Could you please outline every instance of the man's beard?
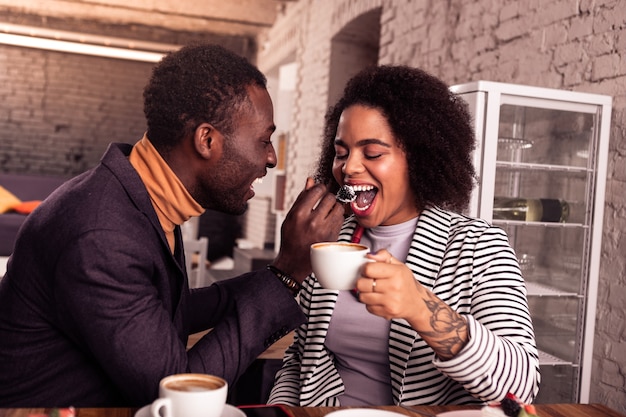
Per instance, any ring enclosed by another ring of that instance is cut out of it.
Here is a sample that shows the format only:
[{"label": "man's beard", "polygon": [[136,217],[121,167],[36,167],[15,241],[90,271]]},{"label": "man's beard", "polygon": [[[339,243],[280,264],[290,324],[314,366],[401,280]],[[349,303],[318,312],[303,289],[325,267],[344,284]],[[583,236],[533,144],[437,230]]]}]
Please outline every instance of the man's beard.
[{"label": "man's beard", "polygon": [[231,149],[227,146],[222,157],[220,166],[203,175],[197,183],[197,187],[192,194],[198,203],[206,209],[211,209],[230,214],[236,215],[240,215],[246,212],[248,206],[246,196],[249,191],[249,187],[242,183],[238,188],[234,180],[243,181],[241,171],[246,169],[247,163],[236,151]]}]

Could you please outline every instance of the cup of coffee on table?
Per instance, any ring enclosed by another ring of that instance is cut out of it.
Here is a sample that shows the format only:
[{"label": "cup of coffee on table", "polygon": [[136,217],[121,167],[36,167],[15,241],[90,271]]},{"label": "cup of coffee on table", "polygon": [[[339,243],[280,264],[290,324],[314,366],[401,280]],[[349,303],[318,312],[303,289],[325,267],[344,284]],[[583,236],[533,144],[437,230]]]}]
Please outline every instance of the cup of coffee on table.
[{"label": "cup of coffee on table", "polygon": [[356,282],[361,274],[361,268],[364,263],[370,260],[364,256],[369,252],[369,248],[361,244],[344,242],[322,242],[311,245],[310,253],[313,272],[320,285],[326,289],[339,290],[351,290],[355,288]]},{"label": "cup of coffee on table", "polygon": [[187,373],[171,375],[162,379],[159,385],[159,398],[154,401],[151,406],[151,413],[153,417],[220,417],[226,402],[228,385],[226,381],[220,377],[204,374]]}]

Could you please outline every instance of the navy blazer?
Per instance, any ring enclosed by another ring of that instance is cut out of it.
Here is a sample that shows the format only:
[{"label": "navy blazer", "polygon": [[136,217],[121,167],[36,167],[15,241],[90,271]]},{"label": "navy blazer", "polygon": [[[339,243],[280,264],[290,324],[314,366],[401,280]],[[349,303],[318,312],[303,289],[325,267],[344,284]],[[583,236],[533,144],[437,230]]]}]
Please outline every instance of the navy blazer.
[{"label": "navy blazer", "polygon": [[[30,215],[20,231],[4,277],[0,282],[0,406],[143,406],[158,397],[158,384],[161,377],[180,372],[197,372],[222,375],[231,385],[263,350],[304,321],[304,316],[290,293],[272,273],[264,270],[253,272],[203,288],[189,291],[181,248],[180,229],[176,228],[177,250],[172,255],[145,186],[127,158],[132,148],[129,144],[111,144],[98,166],[65,183],[48,198]],[[187,352],[186,347],[188,334],[210,328],[214,329]]]}]

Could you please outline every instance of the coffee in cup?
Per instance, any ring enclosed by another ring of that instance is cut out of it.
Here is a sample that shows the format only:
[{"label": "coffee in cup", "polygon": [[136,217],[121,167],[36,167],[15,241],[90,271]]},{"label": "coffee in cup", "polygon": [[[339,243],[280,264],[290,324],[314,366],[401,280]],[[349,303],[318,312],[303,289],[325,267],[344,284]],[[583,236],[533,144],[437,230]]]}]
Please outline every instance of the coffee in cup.
[{"label": "coffee in cup", "polygon": [[356,282],[361,274],[361,266],[370,260],[364,256],[369,252],[369,248],[361,244],[344,242],[321,242],[311,245],[310,251],[311,263],[314,275],[323,288],[335,290],[350,290],[355,288]]},{"label": "coffee in cup", "polygon": [[152,417],[220,417],[225,406],[227,394],[227,382],[219,377],[207,374],[185,373],[172,375],[161,379],[159,386],[159,398],[152,403],[151,408]]}]

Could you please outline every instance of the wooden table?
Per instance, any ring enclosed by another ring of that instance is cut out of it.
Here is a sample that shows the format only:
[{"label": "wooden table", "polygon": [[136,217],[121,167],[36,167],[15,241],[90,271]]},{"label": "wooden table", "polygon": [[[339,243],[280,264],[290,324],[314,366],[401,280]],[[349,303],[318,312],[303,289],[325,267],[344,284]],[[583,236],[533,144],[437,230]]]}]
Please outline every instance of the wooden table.
[{"label": "wooden table", "polygon": [[[293,331],[288,334],[276,342],[265,351],[258,356],[258,359],[274,359],[282,361],[285,351],[293,342],[294,333]],[[203,336],[208,333],[208,330],[190,335],[188,339],[187,349],[189,349]]]},{"label": "wooden table", "polygon": [[[621,414],[600,404],[536,404],[537,413],[541,417],[626,417]],[[76,417],[133,417],[137,409],[131,408],[81,408],[76,410]],[[322,417],[335,410],[342,409],[335,407],[287,407],[295,417]],[[0,417],[28,417],[32,415],[50,414],[51,409],[35,408],[0,408]],[[446,411],[476,409],[476,407],[450,406],[418,406],[417,409],[434,414]],[[401,407],[395,406],[384,406],[382,407],[372,407],[396,412],[410,417],[424,417],[417,413],[413,413]]]},{"label": "wooden table", "polygon": [[[544,405],[536,404],[537,413],[539,417],[626,417],[619,413],[604,406],[597,404],[562,404]],[[308,408],[302,407],[288,407],[295,417],[320,417],[324,416],[330,412],[341,408],[325,407],[312,407]],[[480,407],[462,406],[416,406],[417,409],[431,414],[435,414],[447,411],[476,409]],[[375,407],[414,417],[424,417],[417,412],[413,413],[404,408],[396,406],[385,406],[383,407]]]}]

